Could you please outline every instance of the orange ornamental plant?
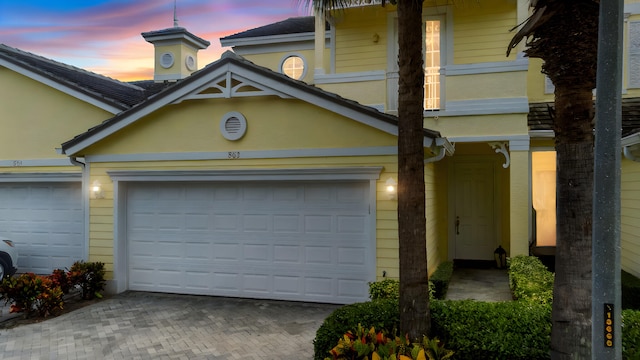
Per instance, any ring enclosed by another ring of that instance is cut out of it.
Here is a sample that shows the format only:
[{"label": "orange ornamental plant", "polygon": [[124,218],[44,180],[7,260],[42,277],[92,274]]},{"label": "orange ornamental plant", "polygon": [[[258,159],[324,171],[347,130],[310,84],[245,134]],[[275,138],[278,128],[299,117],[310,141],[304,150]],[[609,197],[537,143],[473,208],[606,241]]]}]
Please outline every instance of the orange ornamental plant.
[{"label": "orange ornamental plant", "polygon": [[382,331],[376,332],[374,326],[367,330],[359,324],[355,331],[349,331],[339,340],[337,345],[330,351],[331,357],[326,357],[325,360],[435,360],[442,360],[451,358],[454,352],[444,348],[443,344],[436,338],[430,339],[425,336],[422,343],[410,343],[409,338],[402,339],[396,336],[392,338]]}]

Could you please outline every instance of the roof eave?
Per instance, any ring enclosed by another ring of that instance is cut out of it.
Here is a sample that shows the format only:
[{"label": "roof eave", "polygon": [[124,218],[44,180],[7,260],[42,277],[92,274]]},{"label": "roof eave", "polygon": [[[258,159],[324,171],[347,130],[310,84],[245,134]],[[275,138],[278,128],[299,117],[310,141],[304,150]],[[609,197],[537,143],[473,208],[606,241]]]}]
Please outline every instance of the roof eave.
[{"label": "roof eave", "polygon": [[0,66],[7,68],[31,79],[39,82],[85,102],[89,103],[110,113],[115,114],[120,112],[129,108],[129,106],[105,97],[97,93],[89,91],[86,89],[37,69],[33,67],[7,57],[0,54]]},{"label": "roof eave", "polygon": [[[314,32],[306,32],[304,33],[287,34],[277,35],[261,36],[241,38],[231,38],[233,39],[223,38],[220,39],[221,46],[226,47],[231,47],[246,46],[283,43],[314,41],[315,37]],[[328,30],[325,34],[325,38],[330,38],[330,33]]]}]

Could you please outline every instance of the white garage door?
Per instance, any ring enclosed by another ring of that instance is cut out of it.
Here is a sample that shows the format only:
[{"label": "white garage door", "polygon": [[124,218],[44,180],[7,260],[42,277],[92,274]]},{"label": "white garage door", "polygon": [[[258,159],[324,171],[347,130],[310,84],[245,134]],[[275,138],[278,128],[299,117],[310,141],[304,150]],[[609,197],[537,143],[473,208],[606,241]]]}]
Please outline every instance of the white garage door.
[{"label": "white garage door", "polygon": [[69,268],[75,261],[83,259],[85,251],[84,242],[84,229],[80,182],[70,183],[63,182],[59,183],[0,183],[0,235],[14,240],[18,249],[18,272],[32,272],[40,274],[50,274],[54,268]]},{"label": "white garage door", "polygon": [[277,183],[236,183],[150,183],[129,185],[127,207],[128,266],[129,289],[134,290],[339,303],[348,303],[367,300],[367,282],[374,278],[374,253],[371,247],[369,203],[369,182]]}]

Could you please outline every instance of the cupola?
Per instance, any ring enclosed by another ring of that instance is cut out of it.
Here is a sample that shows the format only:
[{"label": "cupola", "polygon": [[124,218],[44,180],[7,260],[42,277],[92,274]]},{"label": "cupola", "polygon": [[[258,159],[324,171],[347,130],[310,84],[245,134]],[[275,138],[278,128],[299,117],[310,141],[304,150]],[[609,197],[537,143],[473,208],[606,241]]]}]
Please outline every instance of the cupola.
[{"label": "cupola", "polygon": [[155,61],[154,81],[159,82],[180,80],[190,75],[197,70],[197,50],[206,49],[211,43],[195,35],[183,28],[178,26],[178,22],[174,12],[174,26],[170,28],[155,31],[145,32],[141,34],[146,41],[154,45],[155,50],[154,63]]}]

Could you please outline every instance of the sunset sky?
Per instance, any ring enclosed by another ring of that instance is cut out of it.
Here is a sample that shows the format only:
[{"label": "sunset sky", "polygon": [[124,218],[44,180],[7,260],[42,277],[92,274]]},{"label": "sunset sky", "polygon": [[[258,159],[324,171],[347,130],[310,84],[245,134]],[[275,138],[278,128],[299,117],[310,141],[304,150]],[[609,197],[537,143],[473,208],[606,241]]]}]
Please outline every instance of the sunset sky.
[{"label": "sunset sky", "polygon": [[[173,26],[174,0],[67,0],[63,1],[41,0],[0,0],[0,43],[125,81],[153,78],[153,46],[145,41],[140,34],[147,31],[164,29]],[[300,5],[299,0],[177,0],[177,15],[180,25],[194,34],[211,42],[210,48],[199,51],[199,67],[203,66],[218,59],[225,48],[221,48],[219,38],[291,17],[309,15],[308,9]]]}]

